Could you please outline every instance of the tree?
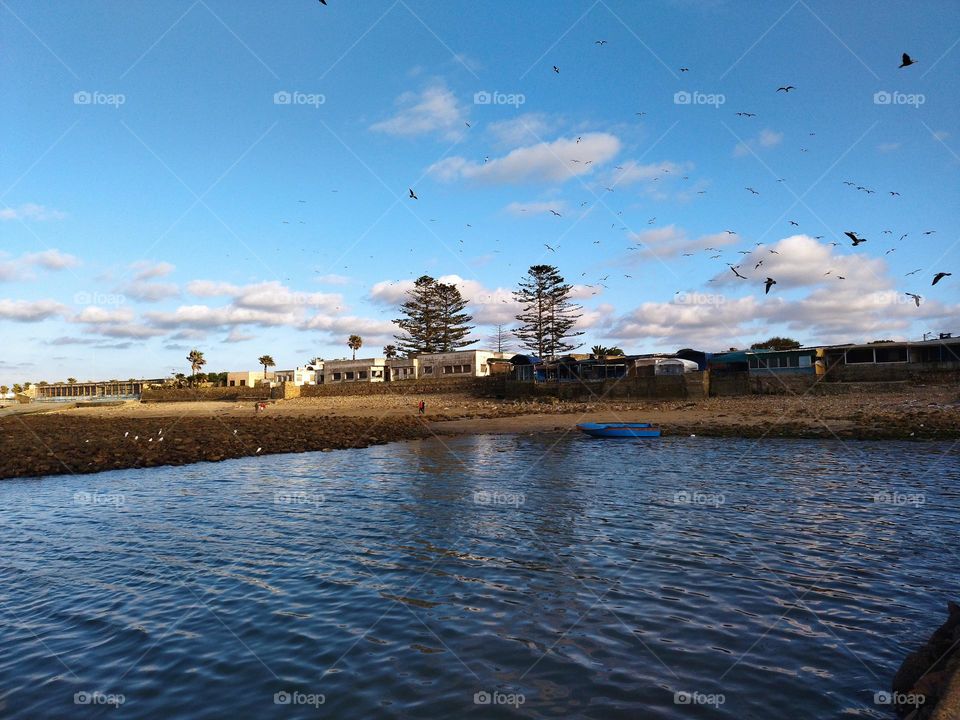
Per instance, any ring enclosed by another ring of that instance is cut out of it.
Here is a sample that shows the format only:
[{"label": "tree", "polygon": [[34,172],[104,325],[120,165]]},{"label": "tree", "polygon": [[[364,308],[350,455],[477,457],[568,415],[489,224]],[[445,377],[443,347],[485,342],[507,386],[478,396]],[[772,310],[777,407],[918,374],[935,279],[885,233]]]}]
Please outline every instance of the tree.
[{"label": "tree", "polygon": [[68,384],[73,384],[77,382],[77,379],[72,377],[70,377],[66,379]]},{"label": "tree", "polygon": [[512,293],[522,308],[516,318],[521,325],[514,332],[521,344],[542,358],[554,357],[578,348],[581,344],[574,345],[567,340],[580,336],[584,333],[574,329],[582,308],[570,300],[571,285],[566,284],[556,267],[548,265],[534,265],[529,268],[528,273],[519,283],[519,289]]},{"label": "tree", "polygon": [[[193,375],[196,375],[206,362],[203,352],[196,349],[192,349],[186,358],[190,363],[191,368]],[[194,382],[191,378],[191,384]]]},{"label": "tree", "polygon": [[391,359],[398,357],[398,350],[396,346],[397,345],[389,344],[383,347],[383,353],[386,359]]},{"label": "tree", "polygon": [[625,355],[624,351],[620,348],[616,346],[606,348],[606,356],[623,356]]},{"label": "tree", "polygon": [[751,347],[752,350],[787,350],[796,349],[801,347],[801,343],[793,339],[784,337],[774,336],[763,342],[754,343]]},{"label": "tree", "polygon": [[437,282],[434,278],[424,275],[416,280],[414,286],[407,294],[407,300],[399,307],[403,317],[393,320],[403,333],[395,336],[399,351],[407,355],[423,353],[448,352],[473,344],[467,337],[473,328],[469,324],[472,318],[465,310],[467,304],[456,285]]},{"label": "tree", "polygon": [[258,358],[258,362],[264,369],[264,382],[267,378],[267,367],[274,367],[276,364],[272,356],[264,354]]},{"label": "tree", "polygon": [[502,324],[498,324],[494,333],[488,338],[488,342],[495,348],[497,352],[504,352],[512,349],[512,343],[511,341],[512,333],[509,329],[505,329]]},{"label": "tree", "polygon": [[353,360],[357,359],[356,358],[356,351],[360,349],[363,344],[362,337],[358,335],[350,335],[347,342],[347,346],[353,351]]},{"label": "tree", "polygon": [[9,391],[9,389],[7,385],[0,385],[0,396],[1,396],[5,397]]},{"label": "tree", "polygon": [[604,358],[608,355],[608,349],[601,345],[596,345],[591,348],[591,353],[594,358],[598,360]]},{"label": "tree", "polygon": [[22,393],[24,389],[22,385],[18,383],[14,383],[12,387],[13,392],[16,394]]}]

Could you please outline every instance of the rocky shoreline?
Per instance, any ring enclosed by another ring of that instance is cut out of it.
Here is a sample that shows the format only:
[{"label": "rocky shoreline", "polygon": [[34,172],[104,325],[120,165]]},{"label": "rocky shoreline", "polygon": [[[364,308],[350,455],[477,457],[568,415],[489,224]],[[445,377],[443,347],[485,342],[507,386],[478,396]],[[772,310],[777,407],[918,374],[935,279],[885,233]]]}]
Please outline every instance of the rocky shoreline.
[{"label": "rocky shoreline", "polygon": [[950,601],[947,608],[948,620],[936,630],[922,647],[908,656],[893,679],[890,699],[899,717],[911,720],[955,720],[960,717],[960,605]]}]

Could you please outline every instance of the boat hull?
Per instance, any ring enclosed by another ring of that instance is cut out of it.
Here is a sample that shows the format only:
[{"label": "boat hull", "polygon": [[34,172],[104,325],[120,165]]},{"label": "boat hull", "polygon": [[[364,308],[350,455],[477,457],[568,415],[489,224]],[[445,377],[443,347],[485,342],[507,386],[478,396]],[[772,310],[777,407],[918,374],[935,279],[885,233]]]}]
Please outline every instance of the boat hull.
[{"label": "boat hull", "polygon": [[636,438],[659,437],[661,433],[660,428],[647,423],[578,423],[577,428],[591,437],[608,438]]}]

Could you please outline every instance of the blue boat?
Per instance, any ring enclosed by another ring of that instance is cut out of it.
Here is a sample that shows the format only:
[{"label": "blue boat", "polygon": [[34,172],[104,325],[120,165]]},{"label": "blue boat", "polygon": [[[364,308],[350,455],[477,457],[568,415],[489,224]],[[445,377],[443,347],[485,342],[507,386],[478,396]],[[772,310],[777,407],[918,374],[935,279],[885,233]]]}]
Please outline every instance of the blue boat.
[{"label": "blue boat", "polygon": [[660,428],[649,423],[583,423],[576,425],[578,429],[592,437],[611,438],[628,438],[659,437],[661,433]]}]

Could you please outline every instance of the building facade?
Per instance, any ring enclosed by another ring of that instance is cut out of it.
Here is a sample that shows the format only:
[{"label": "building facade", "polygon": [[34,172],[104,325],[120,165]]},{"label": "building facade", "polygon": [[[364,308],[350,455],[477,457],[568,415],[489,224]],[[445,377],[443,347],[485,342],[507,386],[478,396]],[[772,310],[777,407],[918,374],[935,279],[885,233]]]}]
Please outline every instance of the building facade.
[{"label": "building facade", "polygon": [[377,358],[333,360],[325,361],[323,367],[322,384],[333,384],[347,382],[384,382],[387,374],[386,358]]}]

